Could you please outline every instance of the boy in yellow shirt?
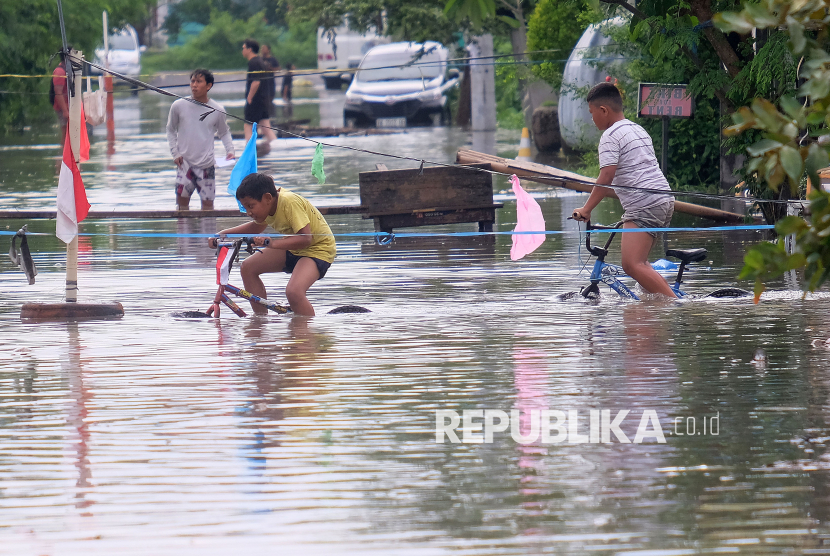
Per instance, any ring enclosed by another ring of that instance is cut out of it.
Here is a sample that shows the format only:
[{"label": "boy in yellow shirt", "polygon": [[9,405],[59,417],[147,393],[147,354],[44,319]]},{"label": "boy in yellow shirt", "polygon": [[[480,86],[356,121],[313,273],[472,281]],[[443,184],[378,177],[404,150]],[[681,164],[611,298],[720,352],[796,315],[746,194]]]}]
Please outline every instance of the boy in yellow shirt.
[{"label": "boy in yellow shirt", "polygon": [[[245,208],[248,215],[253,221],[223,230],[219,235],[234,234],[255,235],[261,233],[269,226],[286,237],[271,240],[269,245],[245,260],[240,269],[245,289],[263,299],[267,298],[265,286],[260,278],[260,274],[280,271],[291,274],[285,292],[292,311],[297,315],[314,316],[314,309],[305,294],[314,282],[324,277],[336,254],[336,246],[334,237],[324,217],[307,199],[284,188],[277,188],[269,175],[257,173],[244,177],[236,192],[236,197]],[[263,316],[268,311],[264,306],[251,302],[253,312]],[[208,245],[216,246],[212,237]]]}]

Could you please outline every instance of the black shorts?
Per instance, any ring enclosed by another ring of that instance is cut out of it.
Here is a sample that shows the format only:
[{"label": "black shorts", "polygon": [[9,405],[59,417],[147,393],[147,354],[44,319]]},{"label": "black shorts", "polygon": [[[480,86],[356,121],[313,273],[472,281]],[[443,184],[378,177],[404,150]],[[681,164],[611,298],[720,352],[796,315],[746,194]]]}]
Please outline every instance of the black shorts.
[{"label": "black shorts", "polygon": [[247,121],[259,123],[260,121],[269,119],[269,110],[266,102],[262,102],[255,98],[254,103],[250,104],[246,103],[244,109],[244,117]]},{"label": "black shorts", "polygon": [[323,278],[330,267],[331,263],[312,257],[301,257],[289,251],[286,251],[286,259],[285,266],[282,271],[291,275],[296,265],[301,258],[308,258],[316,264],[319,274],[319,279]]}]

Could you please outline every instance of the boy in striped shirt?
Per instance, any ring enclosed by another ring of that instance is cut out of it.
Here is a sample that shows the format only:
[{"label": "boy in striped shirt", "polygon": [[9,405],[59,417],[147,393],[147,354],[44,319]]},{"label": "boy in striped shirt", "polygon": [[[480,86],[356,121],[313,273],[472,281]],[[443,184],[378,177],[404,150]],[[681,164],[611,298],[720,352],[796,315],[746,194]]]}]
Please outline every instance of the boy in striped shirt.
[{"label": "boy in striped shirt", "polygon": [[[623,228],[660,228],[669,226],[674,209],[674,199],[672,195],[658,193],[653,190],[663,190],[670,192],[669,184],[659,168],[650,136],[642,127],[624,118],[621,94],[614,84],[605,82],[594,86],[590,91],[587,98],[590,113],[596,126],[603,131],[599,145],[600,174],[586,204],[573,212],[573,218],[582,221],[590,219],[591,212],[604,197],[617,195],[625,212],[623,216]],[[622,233],[621,248],[622,264],[624,271],[638,282],[646,292],[662,294],[672,298],[676,296],[665,279],[650,266],[648,256],[657,236],[655,232],[629,233]],[[615,189],[605,186],[622,186]]]}]

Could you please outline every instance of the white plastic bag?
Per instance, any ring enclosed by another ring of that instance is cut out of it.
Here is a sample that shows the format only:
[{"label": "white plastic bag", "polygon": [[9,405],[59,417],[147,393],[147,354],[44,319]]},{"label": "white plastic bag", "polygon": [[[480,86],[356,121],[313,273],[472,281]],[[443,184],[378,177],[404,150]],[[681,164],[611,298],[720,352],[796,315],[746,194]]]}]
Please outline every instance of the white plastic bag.
[{"label": "white plastic bag", "polygon": [[106,121],[106,92],[104,86],[103,76],[99,76],[99,89],[93,92],[91,84],[91,78],[87,75],[87,91],[82,94],[82,98],[86,122],[92,126],[96,126]]}]

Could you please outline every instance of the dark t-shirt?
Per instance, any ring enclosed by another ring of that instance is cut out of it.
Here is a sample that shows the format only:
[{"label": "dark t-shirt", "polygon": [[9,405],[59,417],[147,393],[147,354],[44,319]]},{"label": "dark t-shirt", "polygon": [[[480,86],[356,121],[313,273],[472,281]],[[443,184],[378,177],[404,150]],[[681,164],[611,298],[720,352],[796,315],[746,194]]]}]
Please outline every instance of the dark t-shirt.
[{"label": "dark t-shirt", "polygon": [[[267,84],[268,88],[268,94],[269,98],[274,98],[275,94],[275,82],[274,73],[273,71],[269,74],[267,74],[270,78],[266,81],[262,81],[263,85]],[[262,60],[265,64],[269,70],[276,70],[280,67],[278,61],[275,57],[271,56],[272,57],[262,58]]]},{"label": "dark t-shirt", "polygon": [[263,106],[267,106],[268,102],[268,88],[267,81],[268,77],[267,73],[260,73],[269,70],[259,56],[255,56],[248,61],[248,69],[245,93],[247,101],[251,86],[254,81],[260,81],[260,85],[255,94],[251,105]]}]

